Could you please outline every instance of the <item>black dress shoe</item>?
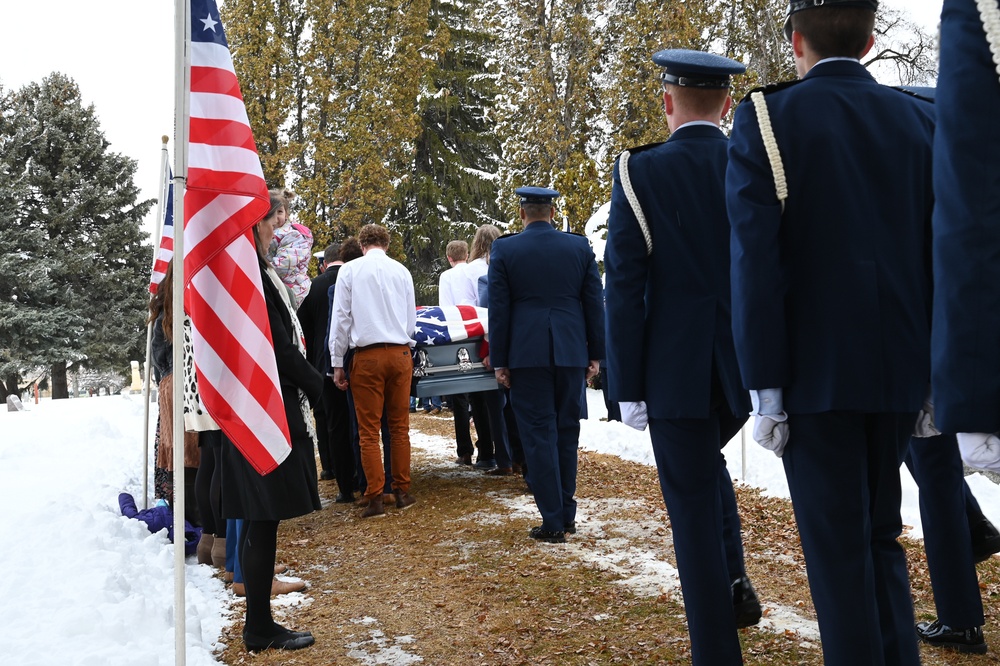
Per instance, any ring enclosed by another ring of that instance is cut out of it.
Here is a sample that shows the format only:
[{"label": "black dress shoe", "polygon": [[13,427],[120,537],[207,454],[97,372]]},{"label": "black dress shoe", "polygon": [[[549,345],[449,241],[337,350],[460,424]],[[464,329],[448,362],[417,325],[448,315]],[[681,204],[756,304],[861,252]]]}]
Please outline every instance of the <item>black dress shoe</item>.
[{"label": "black dress shoe", "polygon": [[994,554],[1000,552],[1000,532],[989,520],[984,517],[981,521],[970,527],[970,534],[974,559],[976,563],[984,561]]},{"label": "black dress shoe", "polygon": [[936,620],[932,622],[921,622],[916,625],[916,631],[919,639],[929,645],[954,649],[958,651],[968,653],[983,654],[987,653],[987,645],[984,639],[981,626],[964,629],[955,629]]},{"label": "black dress shoe", "polygon": [[333,472],[329,470],[322,470],[320,476],[320,480],[328,481],[334,479],[335,477]]},{"label": "black dress shoe", "polygon": [[570,534],[576,534],[577,531],[575,521],[568,523],[564,526],[564,532]]},{"label": "black dress shoe", "polygon": [[288,650],[295,650],[304,648],[314,644],[315,640],[310,632],[294,632],[286,630],[271,636],[259,636],[246,631],[242,632],[246,649],[250,652],[256,652],[269,649]]},{"label": "black dress shoe", "polygon": [[733,605],[737,628],[744,628],[758,624],[762,616],[762,611],[759,600],[751,583],[747,576],[743,576],[732,582],[731,586],[733,597]]},{"label": "black dress shoe", "polygon": [[489,470],[497,467],[496,460],[492,458],[487,459],[479,459],[475,462],[474,467],[481,469]]},{"label": "black dress shoe", "polygon": [[335,503],[353,503],[354,499],[352,494],[347,494],[340,492],[335,499]]},{"label": "black dress shoe", "polygon": [[536,526],[530,530],[529,535],[531,538],[550,543],[565,543],[566,541],[564,531],[545,530],[542,526]]},{"label": "black dress shoe", "polygon": [[456,458],[456,463],[460,465],[467,465],[472,466],[472,455],[463,455]]}]

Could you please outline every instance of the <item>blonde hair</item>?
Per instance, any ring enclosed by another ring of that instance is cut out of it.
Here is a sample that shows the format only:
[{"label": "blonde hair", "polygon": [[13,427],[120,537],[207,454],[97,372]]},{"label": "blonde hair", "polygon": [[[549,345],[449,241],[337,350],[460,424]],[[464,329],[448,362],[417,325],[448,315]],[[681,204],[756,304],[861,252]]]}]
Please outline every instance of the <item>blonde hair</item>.
[{"label": "blonde hair", "polygon": [[499,228],[491,224],[484,224],[477,228],[473,242],[470,258],[472,261],[484,256],[488,262],[491,247],[494,240],[500,236],[501,232]]}]

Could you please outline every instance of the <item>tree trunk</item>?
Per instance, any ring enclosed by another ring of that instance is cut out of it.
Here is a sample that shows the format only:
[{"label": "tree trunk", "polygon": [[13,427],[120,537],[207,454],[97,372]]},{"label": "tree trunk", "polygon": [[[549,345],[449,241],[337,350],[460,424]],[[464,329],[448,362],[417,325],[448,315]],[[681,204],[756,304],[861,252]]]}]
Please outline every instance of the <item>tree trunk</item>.
[{"label": "tree trunk", "polygon": [[68,399],[67,373],[65,362],[54,363],[51,368],[50,385],[51,395],[52,399]]}]

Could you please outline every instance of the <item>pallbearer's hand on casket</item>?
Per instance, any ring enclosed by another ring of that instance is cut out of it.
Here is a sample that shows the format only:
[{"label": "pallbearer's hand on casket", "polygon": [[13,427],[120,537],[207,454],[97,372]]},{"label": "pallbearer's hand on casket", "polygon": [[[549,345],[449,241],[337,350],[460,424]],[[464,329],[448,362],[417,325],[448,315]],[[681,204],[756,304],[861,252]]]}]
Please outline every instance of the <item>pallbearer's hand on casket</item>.
[{"label": "pallbearer's hand on casket", "polygon": [[595,376],[599,373],[600,369],[600,360],[589,360],[586,373],[586,379],[588,380]]},{"label": "pallbearer's hand on casket", "polygon": [[964,462],[972,467],[996,472],[1000,472],[1000,437],[995,433],[960,433],[956,435],[961,456]]},{"label": "pallbearer's hand on casket", "polygon": [[495,376],[498,383],[506,388],[510,389],[510,374],[508,368],[494,368]]},{"label": "pallbearer's hand on casket", "polygon": [[623,423],[637,430],[641,431],[645,430],[648,422],[648,416],[646,404],[643,400],[636,402],[620,402],[619,404]]}]

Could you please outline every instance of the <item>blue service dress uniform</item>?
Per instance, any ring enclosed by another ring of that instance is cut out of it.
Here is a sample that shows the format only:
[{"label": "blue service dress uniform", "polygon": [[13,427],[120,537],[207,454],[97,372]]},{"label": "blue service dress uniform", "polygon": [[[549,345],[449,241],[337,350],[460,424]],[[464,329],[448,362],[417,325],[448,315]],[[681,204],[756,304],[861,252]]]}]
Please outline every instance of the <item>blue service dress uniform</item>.
[{"label": "blue service dress uniform", "polygon": [[602,290],[594,253],[585,237],[555,230],[547,221],[528,222],[523,232],[499,238],[492,245],[488,276],[491,365],[510,370],[510,397],[537,506],[542,517],[542,530],[562,533],[565,527],[575,523],[577,454],[585,372],[590,359],[604,359],[604,314]]},{"label": "blue service dress uniform", "polygon": [[932,345],[933,390],[936,425],[945,433],[1000,431],[1000,260],[1000,143],[1000,74],[992,57],[975,0],[945,0],[941,16],[940,67],[936,98],[937,129],[934,141],[934,251],[935,294]]},{"label": "blue service dress uniform", "polygon": [[607,293],[607,344],[611,399],[626,402],[645,401],[662,492],[668,509],[691,639],[693,663],[741,663],[740,648],[733,612],[732,582],[745,574],[741,534],[733,486],[721,450],[746,422],[751,407],[748,393],[741,385],[732,337],[730,294],[729,224],[726,215],[724,187],[728,139],[718,127],[707,123],[681,126],[665,142],[631,152],[628,171],[634,192],[649,225],[652,242],[651,255],[623,188],[619,161],[615,165],[605,262]]},{"label": "blue service dress uniform", "polygon": [[858,61],[820,60],[801,81],[763,90],[789,193],[783,208],[779,201],[771,165],[765,150],[754,103],[749,97],[736,109],[726,181],[728,213],[732,227],[732,290],[734,339],[744,386],[753,390],[782,388],[790,438],[782,458],[795,511],[820,628],[825,664],[919,664],[904,551],[896,539],[901,534],[899,466],[928,386],[931,289],[930,277],[931,147],[933,120],[927,104],[906,93],[879,85]]}]

